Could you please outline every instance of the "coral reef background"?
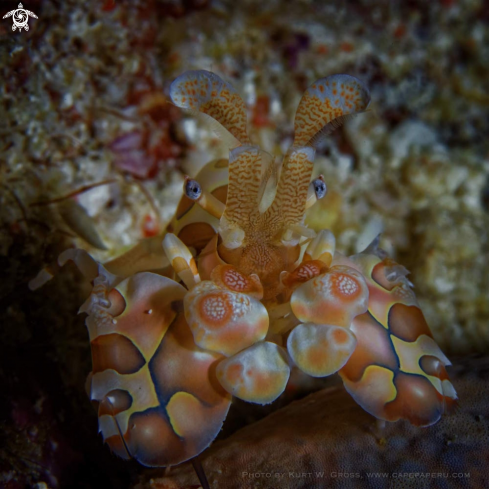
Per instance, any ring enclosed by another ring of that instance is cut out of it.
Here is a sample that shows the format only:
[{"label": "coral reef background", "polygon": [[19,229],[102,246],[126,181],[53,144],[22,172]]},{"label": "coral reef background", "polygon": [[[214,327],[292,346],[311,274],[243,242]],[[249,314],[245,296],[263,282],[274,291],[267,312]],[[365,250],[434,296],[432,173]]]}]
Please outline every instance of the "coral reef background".
[{"label": "coral reef background", "polygon": [[[320,1],[140,0],[45,1],[31,0],[24,5],[39,17],[29,20],[30,31],[11,31],[11,18],[0,22],[0,386],[0,485],[7,487],[129,487],[145,469],[113,458],[97,435],[96,417],[84,393],[84,380],[90,369],[90,351],[83,317],[75,315],[89,291],[74,267],[66,266],[41,290],[31,293],[26,286],[42,267],[53,267],[59,252],[71,246],[82,246],[100,259],[111,258],[142,238],[163,232],[179,200],[184,173],[193,174],[210,159],[227,155],[212,129],[166,103],[170,81],[189,68],[214,71],[234,85],[248,104],[252,137],[274,155],[283,152],[292,141],[294,112],[305,88],[316,79],[335,73],[348,73],[364,80],[372,92],[371,108],[328,138],[318,150],[317,171],[325,176],[330,193],[307,217],[311,227],[329,227],[337,236],[340,251],[359,251],[382,229],[381,246],[413,273],[410,277],[437,342],[450,355],[487,354],[489,347],[489,62],[489,10],[482,0],[324,2]],[[241,416],[241,425],[266,414],[266,409]],[[17,1],[3,1],[1,15],[17,7]]]}]

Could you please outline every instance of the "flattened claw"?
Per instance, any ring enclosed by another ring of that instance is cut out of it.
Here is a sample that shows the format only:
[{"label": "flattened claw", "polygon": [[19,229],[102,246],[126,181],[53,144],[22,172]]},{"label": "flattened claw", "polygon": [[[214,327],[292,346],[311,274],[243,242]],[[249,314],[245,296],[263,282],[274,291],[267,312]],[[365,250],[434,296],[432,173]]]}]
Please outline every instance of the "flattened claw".
[{"label": "flattened claw", "polygon": [[449,389],[451,397],[445,397],[437,391],[426,377],[419,375],[412,375],[399,371],[395,374],[391,370],[375,365],[368,366],[359,382],[351,382],[342,375],[345,387],[355,400],[364,409],[378,418],[390,421],[396,421],[400,419],[407,419],[415,426],[429,426],[437,422],[446,410],[447,405],[454,402],[456,396],[455,391],[447,386],[447,393]]},{"label": "flattened claw", "polygon": [[405,419],[417,426],[428,426],[438,421],[447,408],[454,404],[457,398],[455,390],[449,380],[444,366],[450,363],[435,342],[409,283],[406,278],[407,270],[390,259],[364,252],[353,256],[348,261],[364,273],[369,289],[369,312],[354,319],[351,329],[356,334],[358,341],[357,347],[345,366],[339,373],[347,390],[364,409],[380,419],[391,421]]},{"label": "flattened claw", "polygon": [[[126,279],[110,292],[109,297],[111,302],[112,314],[115,318],[116,322],[113,327],[115,331],[129,338],[147,360],[150,359],[155,350],[160,343],[169,326],[177,315],[171,304],[176,301],[182,301],[187,291],[184,287],[174,281],[162,276],[148,272],[141,272]],[[89,333],[93,334],[89,323]],[[105,330],[105,334],[110,333]]]},{"label": "flattened claw", "polygon": [[216,371],[217,377],[223,387],[231,394],[245,401],[261,404],[267,404],[272,402],[280,396],[284,390],[290,375],[290,371],[285,350],[274,343],[268,342],[260,342],[219,363]]},{"label": "flattened claw", "polygon": [[343,327],[320,324],[305,323],[294,328],[288,338],[287,347],[289,354],[300,370],[313,377],[322,377],[330,375],[336,372],[344,366],[355,349],[357,341],[355,335],[349,330]]},{"label": "flattened claw", "polygon": [[144,394],[156,394],[157,405],[148,404],[136,412],[130,413],[124,438],[131,455],[141,463],[148,466],[162,466],[175,465],[196,456],[209,446],[220,431],[230,405],[230,396],[220,385],[215,376],[215,365],[222,357],[214,353],[204,351],[195,345],[190,330],[181,314],[171,325],[153,357],[146,367],[152,381],[150,390],[134,391],[141,394],[141,401],[145,399]]},{"label": "flattened claw", "polygon": [[215,365],[223,358],[219,354],[203,350],[196,345],[182,313],[176,312],[173,303],[181,300],[188,293],[183,286],[165,277],[147,272],[138,273],[124,280],[115,289],[105,283],[103,266],[98,266],[102,274],[95,279],[91,300],[86,302],[87,322],[91,342],[93,373],[89,380],[91,400],[99,402],[99,430],[112,451],[123,458],[134,458],[143,465],[152,466],[174,465],[197,455],[210,444],[220,430],[230,405],[230,396],[220,385],[215,375]]},{"label": "flattened claw", "polygon": [[378,365],[369,365],[365,370],[361,379],[357,382],[352,382],[346,377],[340,374],[343,380],[346,389],[357,403],[365,410],[377,418],[392,421],[396,420],[387,417],[385,413],[385,405],[396,398],[397,391],[393,383],[394,375],[393,371]]},{"label": "flattened claw", "polygon": [[368,303],[368,289],[364,277],[357,271],[347,266],[334,266],[328,271],[306,282],[294,291],[291,298],[291,306],[295,316],[304,322],[312,322],[318,324],[327,324],[350,327],[352,320],[357,316],[367,311]]},{"label": "flattened claw", "polygon": [[221,288],[209,281],[203,281],[185,296],[184,303],[186,318],[194,336],[196,344],[203,348],[229,356],[265,338],[268,330],[269,320],[267,311],[264,305],[256,299],[245,294],[232,292]]},{"label": "flattened claw", "polygon": [[360,270],[366,278],[370,290],[369,311],[378,321],[385,326],[390,322],[389,314],[396,316],[396,324],[398,318],[404,330],[409,330],[409,336],[414,339],[420,334],[427,334],[431,336],[428,326],[423,316],[414,293],[406,276],[407,270],[389,258],[381,260],[377,255],[361,253],[347,259],[354,267]]}]

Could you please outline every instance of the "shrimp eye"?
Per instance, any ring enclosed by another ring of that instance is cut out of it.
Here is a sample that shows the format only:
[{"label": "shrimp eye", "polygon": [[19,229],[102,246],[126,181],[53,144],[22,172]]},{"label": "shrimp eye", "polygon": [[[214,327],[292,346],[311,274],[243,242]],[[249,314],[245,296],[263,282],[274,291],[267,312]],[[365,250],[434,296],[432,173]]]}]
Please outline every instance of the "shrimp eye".
[{"label": "shrimp eye", "polygon": [[185,193],[188,198],[192,200],[198,200],[200,197],[202,193],[202,189],[200,185],[196,180],[190,179],[186,182],[185,189]]},{"label": "shrimp eye", "polygon": [[323,198],[326,194],[327,192],[327,188],[326,184],[322,179],[318,178],[313,181],[314,188],[316,196],[318,200]]}]

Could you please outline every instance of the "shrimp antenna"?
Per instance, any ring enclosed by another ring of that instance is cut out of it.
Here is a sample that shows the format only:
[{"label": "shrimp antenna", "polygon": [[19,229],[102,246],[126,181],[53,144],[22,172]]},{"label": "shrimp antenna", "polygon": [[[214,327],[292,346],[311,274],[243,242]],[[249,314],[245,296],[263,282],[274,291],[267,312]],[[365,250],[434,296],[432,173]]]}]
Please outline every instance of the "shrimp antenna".
[{"label": "shrimp antenna", "polygon": [[191,459],[192,464],[200,483],[203,489],[210,489],[210,487],[203,467],[199,459],[199,457],[195,457]]}]

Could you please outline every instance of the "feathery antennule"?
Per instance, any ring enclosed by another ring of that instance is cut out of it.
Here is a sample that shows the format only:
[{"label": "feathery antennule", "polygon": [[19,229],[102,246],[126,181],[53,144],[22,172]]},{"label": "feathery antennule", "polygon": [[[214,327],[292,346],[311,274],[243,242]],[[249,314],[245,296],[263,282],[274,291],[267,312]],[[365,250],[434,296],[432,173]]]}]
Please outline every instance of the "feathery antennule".
[{"label": "feathery antennule", "polygon": [[361,113],[366,111],[362,111],[352,114],[347,114],[338,117],[327,124],[309,141],[307,145],[316,148],[323,139],[327,136],[331,134],[337,129],[344,125],[346,122],[352,119]]},{"label": "feathery antennule", "polygon": [[174,104],[181,108],[200,112],[209,116],[214,119],[228,131],[240,144],[250,144],[246,126],[246,105],[235,89],[215,74],[204,70],[187,71],[174,80],[170,88],[170,97]]},{"label": "feathery antennule", "polygon": [[269,168],[273,163],[273,158],[257,146],[243,145],[231,151],[229,161],[229,183],[226,207],[220,223],[220,232],[227,248],[236,248],[242,245],[245,235],[255,224],[253,216],[257,217],[259,213],[259,206],[258,199],[261,191],[262,177],[262,166],[267,164]]},{"label": "feathery antennule", "polygon": [[370,101],[369,91],[361,81],[350,75],[337,74],[318,80],[307,89],[300,102],[295,116],[295,133],[294,146],[310,146],[315,147],[323,137],[341,125],[347,120],[349,115],[358,114],[366,109]]},{"label": "feathery antennule", "polygon": [[275,198],[272,204],[266,213],[269,220],[272,221],[277,217],[283,224],[299,224],[303,219],[313,166],[315,151],[312,147],[293,147],[288,153],[284,160]]},{"label": "feathery antennule", "polygon": [[230,221],[243,222],[257,210],[257,199],[260,189],[262,169],[262,159],[265,153],[257,146],[243,145],[231,151],[229,159],[229,183],[225,214]]},{"label": "feathery antennule", "polygon": [[186,108],[181,108],[183,113],[196,119],[198,123],[210,130],[215,138],[219,140],[223,147],[231,149],[235,148],[242,143],[212,116],[194,109]]}]

